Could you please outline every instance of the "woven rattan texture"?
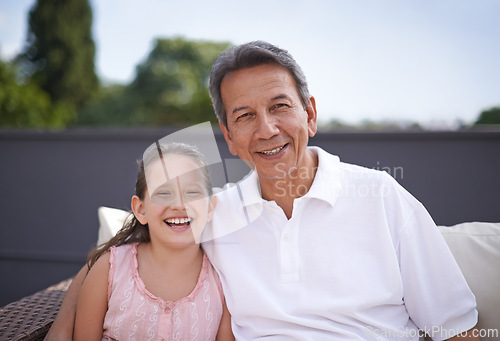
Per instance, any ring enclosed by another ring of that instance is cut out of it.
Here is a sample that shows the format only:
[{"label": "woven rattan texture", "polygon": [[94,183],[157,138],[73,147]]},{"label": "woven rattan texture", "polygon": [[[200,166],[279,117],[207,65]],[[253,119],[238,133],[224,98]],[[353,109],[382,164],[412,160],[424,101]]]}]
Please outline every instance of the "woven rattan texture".
[{"label": "woven rattan texture", "polygon": [[0,341],[43,340],[56,316],[67,289],[71,283],[71,279],[68,279],[37,293],[23,298],[17,301],[0,308]]}]

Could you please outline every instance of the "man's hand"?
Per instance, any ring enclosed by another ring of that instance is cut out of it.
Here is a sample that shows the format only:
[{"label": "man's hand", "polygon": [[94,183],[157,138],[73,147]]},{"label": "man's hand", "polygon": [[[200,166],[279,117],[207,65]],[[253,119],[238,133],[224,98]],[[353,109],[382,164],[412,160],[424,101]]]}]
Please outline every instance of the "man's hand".
[{"label": "man's hand", "polygon": [[68,289],[65,296],[58,313],[49,331],[43,341],[71,341],[73,336],[73,330],[75,319],[76,307],[78,296],[82,286],[82,284],[88,272],[88,268],[86,264],[78,273],[73,280]]}]

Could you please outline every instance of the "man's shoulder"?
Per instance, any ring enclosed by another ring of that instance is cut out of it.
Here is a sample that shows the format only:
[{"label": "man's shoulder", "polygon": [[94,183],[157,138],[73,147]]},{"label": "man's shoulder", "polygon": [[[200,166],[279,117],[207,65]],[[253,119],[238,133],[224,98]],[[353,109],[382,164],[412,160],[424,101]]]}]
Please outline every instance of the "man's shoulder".
[{"label": "man's shoulder", "polygon": [[313,146],[309,149],[313,150],[318,157],[319,161],[318,167],[327,171],[330,172],[334,169],[338,170],[341,173],[339,175],[343,177],[366,178],[386,178],[387,173],[380,169],[379,165],[372,167],[364,166],[346,162],[341,160],[340,157],[334,154],[330,153],[319,147]]},{"label": "man's shoulder", "polygon": [[235,183],[229,183],[225,184],[222,188],[214,188],[214,194],[217,198],[218,202],[226,202],[230,203],[238,199],[238,203],[242,201],[248,204],[259,199],[260,197],[260,189],[258,184],[258,180],[257,176],[255,172],[252,171],[249,173],[239,181]]},{"label": "man's shoulder", "polygon": [[212,220],[205,230],[203,237],[204,242],[218,238],[229,234],[249,225],[261,215],[263,206],[262,203],[263,199],[261,198],[257,183],[255,178],[250,178],[255,175],[250,174],[241,181],[235,183],[227,184],[216,193],[217,203],[214,215]]}]

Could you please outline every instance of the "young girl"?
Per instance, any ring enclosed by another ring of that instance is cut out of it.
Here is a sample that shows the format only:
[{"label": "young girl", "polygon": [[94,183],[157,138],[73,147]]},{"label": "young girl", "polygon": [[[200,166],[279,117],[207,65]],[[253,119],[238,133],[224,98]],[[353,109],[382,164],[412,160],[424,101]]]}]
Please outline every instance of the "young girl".
[{"label": "young girl", "polygon": [[211,220],[216,203],[205,159],[194,147],[178,143],[161,146],[157,144],[145,151],[137,178],[135,194],[132,198],[131,205],[134,216],[127,221],[115,237],[89,254],[88,265],[90,270],[84,282],[78,299],[73,340],[234,340],[230,325],[230,317],[226,307],[219,278],[197,242],[207,221]]}]

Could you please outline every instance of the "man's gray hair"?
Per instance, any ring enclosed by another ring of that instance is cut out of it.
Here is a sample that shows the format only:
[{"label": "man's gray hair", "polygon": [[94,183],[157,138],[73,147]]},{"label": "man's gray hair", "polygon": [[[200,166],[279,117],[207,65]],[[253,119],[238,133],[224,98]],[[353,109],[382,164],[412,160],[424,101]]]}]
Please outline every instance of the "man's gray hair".
[{"label": "man's gray hair", "polygon": [[298,93],[305,109],[310,96],[305,75],[300,67],[288,52],[264,41],[254,41],[236,46],[231,46],[220,54],[213,63],[210,78],[209,90],[214,110],[219,121],[227,128],[227,117],[220,89],[222,81],[225,75],[231,72],[247,68],[258,66],[265,64],[277,64],[287,69],[295,80]]}]

